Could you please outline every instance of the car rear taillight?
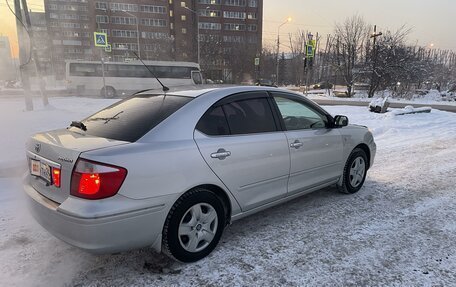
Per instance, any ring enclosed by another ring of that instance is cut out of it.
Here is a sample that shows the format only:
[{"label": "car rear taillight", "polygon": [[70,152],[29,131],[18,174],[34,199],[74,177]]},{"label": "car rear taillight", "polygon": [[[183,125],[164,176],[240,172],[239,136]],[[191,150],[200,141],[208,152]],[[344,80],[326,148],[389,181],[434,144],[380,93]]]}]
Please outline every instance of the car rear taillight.
[{"label": "car rear taillight", "polygon": [[61,176],[61,170],[58,168],[54,168],[53,166],[52,171],[52,180],[55,187],[60,188],[61,182],[60,180]]},{"label": "car rear taillight", "polygon": [[77,162],[72,174],[71,181],[71,195],[82,198],[89,199],[100,199],[114,196],[119,190],[127,174],[127,170],[121,167],[100,163],[83,159],[79,159]]}]

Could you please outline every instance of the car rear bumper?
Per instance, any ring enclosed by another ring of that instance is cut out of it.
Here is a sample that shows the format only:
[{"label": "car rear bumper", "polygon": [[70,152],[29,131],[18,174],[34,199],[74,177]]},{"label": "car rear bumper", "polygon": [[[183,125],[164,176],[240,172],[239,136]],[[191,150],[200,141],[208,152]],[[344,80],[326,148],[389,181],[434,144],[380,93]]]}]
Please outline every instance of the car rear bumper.
[{"label": "car rear bumper", "polygon": [[[72,245],[85,250],[89,252],[98,254],[119,252],[148,246],[152,246],[156,251],[161,252],[161,236],[163,224],[167,214],[167,210],[166,205],[162,204],[157,206],[111,215],[104,215],[99,217],[87,218],[71,215],[67,210],[63,210],[59,204],[52,201],[43,196],[32,187],[25,183],[24,189],[28,196],[29,208],[32,214],[39,224],[56,237]],[[75,198],[72,200],[81,200]]]}]

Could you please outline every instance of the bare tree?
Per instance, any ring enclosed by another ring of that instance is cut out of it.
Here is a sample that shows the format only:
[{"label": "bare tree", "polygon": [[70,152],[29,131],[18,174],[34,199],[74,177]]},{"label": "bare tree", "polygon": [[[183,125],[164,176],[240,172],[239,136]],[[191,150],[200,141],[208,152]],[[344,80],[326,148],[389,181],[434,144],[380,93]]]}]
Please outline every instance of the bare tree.
[{"label": "bare tree", "polygon": [[349,96],[352,96],[353,88],[355,81],[362,76],[355,69],[363,64],[363,56],[365,52],[365,46],[368,39],[369,31],[370,30],[369,26],[360,15],[355,15],[349,18],[348,18],[342,23],[336,23],[334,34],[336,36],[332,38],[333,56],[332,63],[337,71],[342,75],[345,84],[347,88],[347,92]]},{"label": "bare tree", "polygon": [[[394,31],[388,31],[384,32],[377,42],[376,46],[367,51],[371,55],[367,58],[372,60],[372,74],[368,93],[369,97],[373,97],[374,93],[381,87],[385,88],[391,84],[396,79],[400,79],[402,75],[408,74],[413,71],[406,71],[410,68],[410,64],[413,60],[413,54],[406,48],[405,39],[412,30],[403,25],[402,27],[393,32]],[[396,84],[397,81],[393,83]]]},{"label": "bare tree", "polygon": [[291,58],[289,67],[290,81],[296,85],[300,85],[303,81],[303,77],[304,71],[303,72],[304,63],[303,63],[305,55],[305,40],[306,42],[305,34],[303,30],[298,30],[297,32],[289,35],[290,48],[291,54]]}]

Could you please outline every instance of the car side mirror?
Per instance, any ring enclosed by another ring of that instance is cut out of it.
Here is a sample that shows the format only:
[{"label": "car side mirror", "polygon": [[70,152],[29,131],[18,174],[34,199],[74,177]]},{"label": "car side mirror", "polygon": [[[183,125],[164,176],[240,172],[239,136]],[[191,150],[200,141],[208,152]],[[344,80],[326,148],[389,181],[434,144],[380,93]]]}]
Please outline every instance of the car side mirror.
[{"label": "car side mirror", "polygon": [[347,116],[340,115],[336,115],[334,119],[334,123],[335,127],[343,127],[348,125],[349,121]]}]

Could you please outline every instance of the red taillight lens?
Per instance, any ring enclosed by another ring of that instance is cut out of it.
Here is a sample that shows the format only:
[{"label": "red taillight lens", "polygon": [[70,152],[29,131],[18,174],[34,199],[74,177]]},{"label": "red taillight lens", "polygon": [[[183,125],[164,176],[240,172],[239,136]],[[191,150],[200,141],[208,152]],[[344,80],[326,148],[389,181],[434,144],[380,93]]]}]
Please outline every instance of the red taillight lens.
[{"label": "red taillight lens", "polygon": [[121,167],[114,166],[82,159],[79,159],[73,171],[71,181],[71,195],[78,197],[89,199],[100,199],[110,197],[116,194],[119,190],[127,174],[127,170]]},{"label": "red taillight lens", "polygon": [[79,181],[79,193],[89,195],[93,195],[99,192],[100,188],[100,184],[101,182],[99,174],[82,174]]},{"label": "red taillight lens", "polygon": [[52,178],[54,186],[60,188],[61,182],[60,180],[61,176],[61,170],[57,168],[52,168]]}]

